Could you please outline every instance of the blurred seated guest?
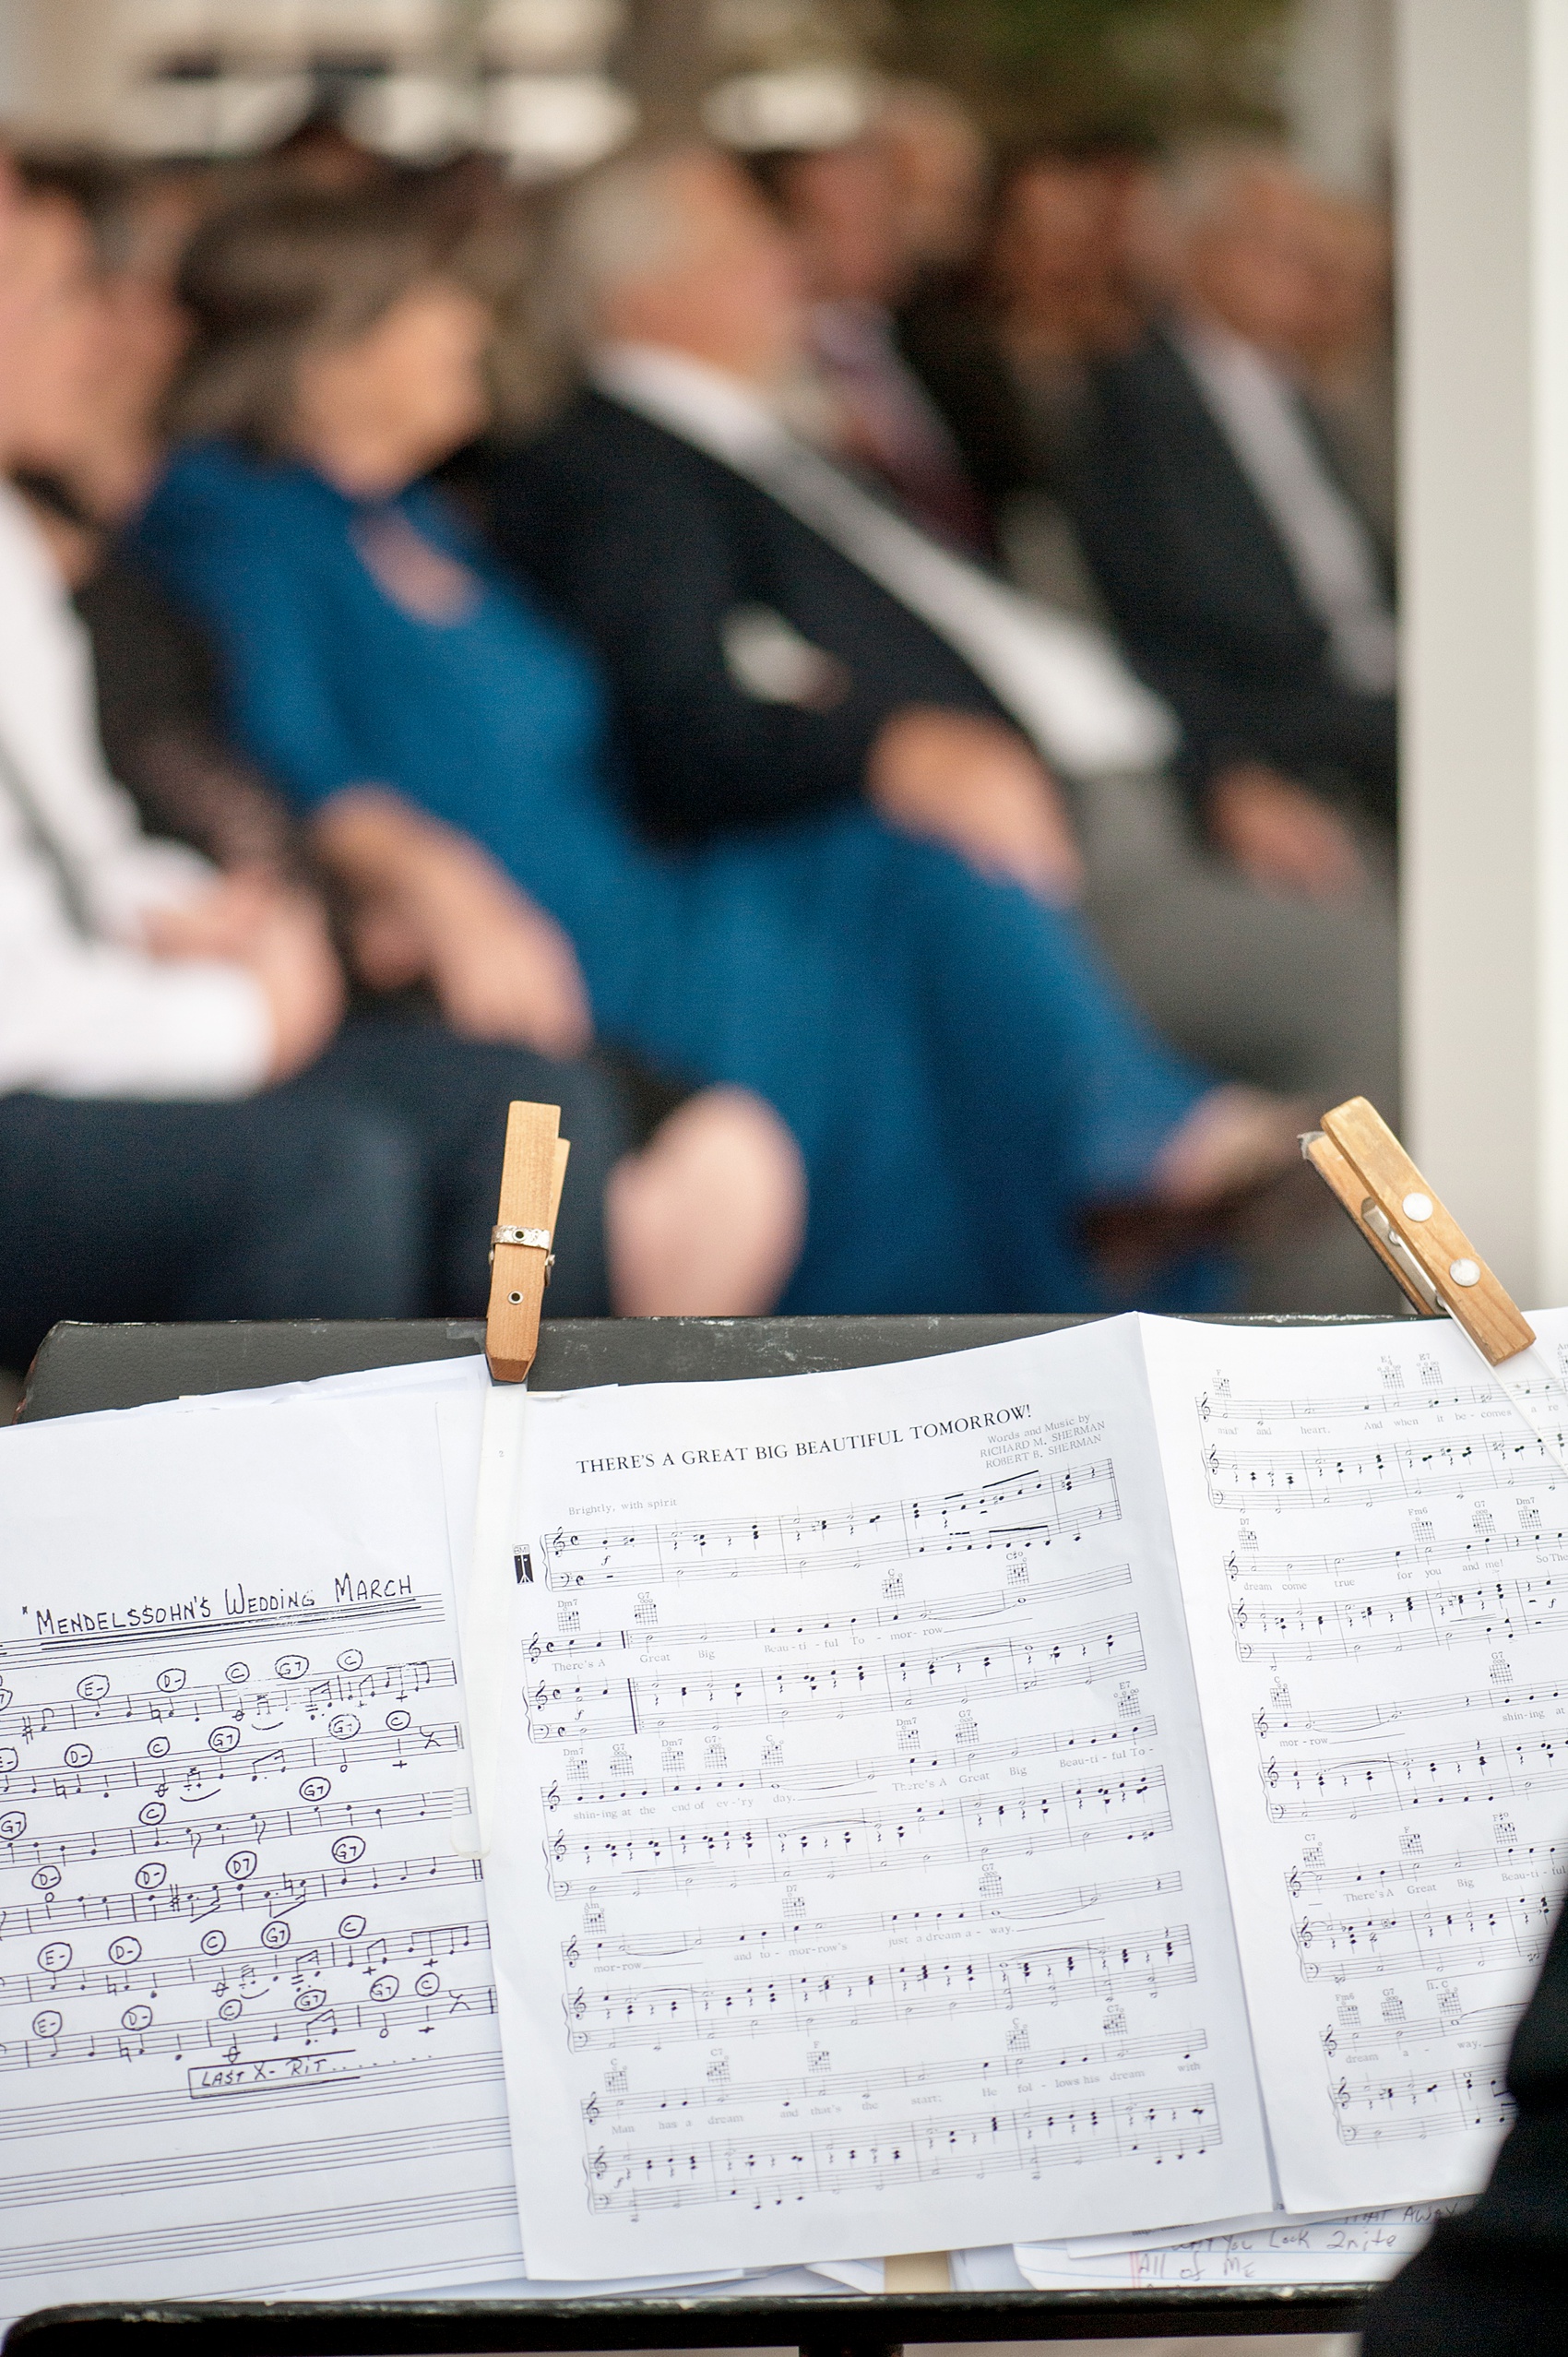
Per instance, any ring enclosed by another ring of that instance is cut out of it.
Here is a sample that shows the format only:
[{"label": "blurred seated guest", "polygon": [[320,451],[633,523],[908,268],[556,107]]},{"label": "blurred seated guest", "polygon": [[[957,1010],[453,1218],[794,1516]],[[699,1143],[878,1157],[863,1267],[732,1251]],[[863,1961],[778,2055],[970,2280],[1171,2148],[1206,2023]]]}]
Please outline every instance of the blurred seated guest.
[{"label": "blurred seated guest", "polygon": [[892,178],[899,234],[917,288],[965,268],[975,252],[982,227],[990,169],[988,145],[975,120],[954,93],[940,84],[908,78],[885,85],[869,130],[883,153]]},{"label": "blurred seated guest", "polygon": [[1047,149],[1019,158],[999,185],[986,267],[987,293],[999,345],[1027,415],[1029,477],[1053,483],[1078,440],[1090,363],[1128,351],[1142,339],[1146,319],[1128,265],[1129,166],[1118,155]]},{"label": "blurred seated guest", "polygon": [[1372,526],[1382,551],[1392,552],[1396,538],[1396,458],[1391,232],[1384,208],[1354,196],[1316,190],[1313,301],[1304,307],[1292,345],[1305,398],[1336,462]]},{"label": "blurred seated guest", "polygon": [[[0,1363],[23,1363],[56,1317],[471,1314],[482,1309],[505,1107],[514,1095],[559,1101],[578,1156],[561,1217],[556,1310],[607,1308],[612,1287],[627,1308],[696,1307],[718,1277],[731,1307],[762,1306],[788,1268],[792,1151],[763,1107],[700,1098],[676,1114],[645,1155],[624,1157],[622,1112],[611,1086],[586,1069],[395,1024],[340,1023],[344,990],[318,904],[257,866],[220,882],[200,857],[143,836],[95,744],[86,649],[50,546],[15,490],[0,485]],[[101,322],[80,217],[58,196],[18,201],[9,186],[0,263],[0,463],[63,467],[91,434]],[[781,1171],[785,1232],[757,1235],[759,1184]]]},{"label": "blurred seated guest", "polygon": [[211,207],[220,184],[215,173],[195,166],[129,165],[88,150],[25,152],[14,161],[24,189],[39,199],[52,198],[73,209],[91,243],[101,366],[92,391],[89,418],[82,419],[72,456],[71,477],[77,501],[94,516],[110,518],[129,513],[148,494],[161,457],[157,415],[185,339],[188,326],[172,297],[172,281],[180,255],[204,208]]},{"label": "blurred seated guest", "polygon": [[1368,522],[1335,468],[1301,391],[1300,341],[1319,299],[1318,196],[1289,163],[1266,149],[1226,149],[1194,152],[1170,174],[1174,281],[1170,311],[1134,351],[1094,365],[1091,411],[1063,486],[1068,507],[1103,595],[1141,673],[1170,700],[1201,759],[1212,834],[1250,873],[1330,887],[1354,853],[1333,803],[1347,799],[1385,827],[1394,825],[1396,783],[1396,633],[1388,574]]},{"label": "blurred seated guest", "polygon": [[817,377],[828,397],[823,425],[829,445],[842,460],[869,471],[895,494],[907,513],[936,535],[975,553],[990,544],[986,515],[944,420],[897,347],[894,306],[909,289],[917,263],[900,218],[893,157],[883,142],[869,134],[839,147],[757,157],[753,171],[775,202],[794,241],[810,302],[806,337]]},{"label": "blurred seated guest", "polygon": [[1062,480],[1082,440],[1093,362],[1129,350],[1145,331],[1145,306],[1134,271],[1130,224],[1146,166],[1120,147],[1098,145],[1027,151],[1004,172],[995,193],[987,252],[966,298],[921,324],[917,363],[953,426],[970,466],[988,465],[997,534],[1010,575],[1031,593],[1104,625],[1110,618],[1060,496]]},{"label": "blurred seated guest", "polygon": [[[1191,848],[1158,768],[1176,732],[1102,636],[1043,612],[921,532],[790,434],[776,404],[799,359],[802,312],[789,249],[740,176],[719,160],[694,154],[612,166],[569,200],[561,226],[560,300],[578,322],[592,387],[544,436],[501,465],[494,521],[502,552],[605,661],[638,814],[668,838],[722,839],[742,827],[861,803],[1046,897],[1075,895],[1087,862],[1087,913],[1134,995],[1177,1043],[1229,1073],[1334,1102],[1352,1087],[1395,1101],[1395,943],[1388,911],[1369,898],[1329,909],[1264,896]],[[1042,755],[1071,782],[1082,851]]]},{"label": "blurred seated guest", "polygon": [[407,190],[363,202],[284,197],[207,226],[188,256],[182,290],[197,325],[180,404],[186,425],[208,435],[179,452],[139,526],[138,544],[220,633],[236,725],[250,753],[311,812],[323,854],[386,912],[388,956],[430,977],[443,1004],[506,995],[504,923],[525,892],[572,938],[599,1033],[662,1066],[755,1089],[777,1108],[803,1149],[811,1191],[806,1246],[786,1298],[797,1309],[934,1309],[1103,1300],[1077,1230],[1082,1214],[1111,1196],[1186,1206],[1211,1202],[1278,1161],[1287,1113],[1271,1098],[1212,1088],[1145,1033],[1058,914],[858,813],[673,854],[644,849],[621,815],[599,681],[574,646],[490,567],[421,476],[484,423],[485,308],[456,280],[428,216]]}]

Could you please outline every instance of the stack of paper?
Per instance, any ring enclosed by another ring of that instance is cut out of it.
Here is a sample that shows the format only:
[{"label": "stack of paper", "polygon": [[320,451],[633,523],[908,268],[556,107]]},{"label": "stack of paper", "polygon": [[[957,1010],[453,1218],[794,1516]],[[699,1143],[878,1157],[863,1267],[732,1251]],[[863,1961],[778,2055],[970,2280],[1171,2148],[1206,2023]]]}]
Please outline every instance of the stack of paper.
[{"label": "stack of paper", "polygon": [[[0,1434],[0,2125],[6,2149],[0,2308],[167,2296],[877,2289],[884,2253],[956,2246],[959,2287],[1365,2281],[1390,2271],[1481,2180],[1509,2114],[1503,2064],[1568,1857],[1559,1828],[1568,1661],[1550,1611],[1568,1550],[1554,1466],[1451,1332],[1423,1327],[1270,1335],[1132,1320],[943,1360],[767,1383],[647,1387],[549,1399],[493,1391],[477,1359],[30,1427]],[[1541,1319],[1554,1408],[1568,1319]]]}]

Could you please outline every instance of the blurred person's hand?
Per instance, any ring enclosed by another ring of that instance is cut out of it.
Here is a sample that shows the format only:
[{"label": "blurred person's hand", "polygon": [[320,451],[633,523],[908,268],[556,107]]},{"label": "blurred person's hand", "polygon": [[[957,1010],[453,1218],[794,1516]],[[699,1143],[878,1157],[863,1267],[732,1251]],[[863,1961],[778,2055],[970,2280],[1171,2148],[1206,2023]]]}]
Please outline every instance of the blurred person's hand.
[{"label": "blurred person's hand", "polygon": [[448,1024],[467,1037],[524,1045],[560,1059],[580,1054],[592,1043],[593,1026],[587,991],[571,941],[554,920],[528,899],[472,839],[414,810],[395,794],[368,786],[337,794],[320,814],[316,827],[317,848],[348,885],[355,904],[350,927],[355,969],[373,988],[390,989],[428,980]]},{"label": "blurred person's hand", "polygon": [[1210,839],[1251,882],[1265,890],[1323,900],[1356,895],[1367,883],[1366,868],[1351,827],[1333,807],[1312,791],[1262,763],[1241,761],[1217,774],[1207,792],[1206,809]]},{"label": "blurred person's hand", "polygon": [[169,958],[242,958],[275,911],[283,889],[266,870],[244,869],[228,873],[191,900],[147,911],[142,918],[146,945],[153,956]]},{"label": "blurred person's hand", "polygon": [[558,1059],[584,1054],[594,1036],[586,989],[572,944],[553,920],[504,881],[493,890],[488,878],[480,878],[473,888],[454,896],[442,918],[430,926],[427,974],[446,1020],[456,1031],[469,1038],[522,1044]]},{"label": "blurred person's hand", "polygon": [[324,910],[313,895],[298,892],[276,892],[236,960],[253,974],[266,995],[272,1019],[275,1045],[267,1078],[279,1082],[307,1067],[325,1048],[341,1020],[347,1000],[342,971],[332,946]]},{"label": "blurred person's hand", "polygon": [[1084,884],[1083,860],[1060,792],[1025,740],[1006,724],[978,715],[929,707],[909,707],[887,720],[873,746],[867,771],[868,796],[880,815],[900,831],[945,844],[981,875],[1013,880],[1049,905],[1066,906],[1080,897]]},{"label": "blurred person's hand", "polygon": [[330,1039],[343,1015],[346,990],[322,905],[313,894],[284,887],[264,870],[229,875],[190,902],[147,911],[142,923],[147,946],[153,955],[165,959],[215,959],[240,965],[253,975],[266,998],[273,1028],[274,1048],[267,1077],[272,1081],[285,1079],[312,1063]]}]

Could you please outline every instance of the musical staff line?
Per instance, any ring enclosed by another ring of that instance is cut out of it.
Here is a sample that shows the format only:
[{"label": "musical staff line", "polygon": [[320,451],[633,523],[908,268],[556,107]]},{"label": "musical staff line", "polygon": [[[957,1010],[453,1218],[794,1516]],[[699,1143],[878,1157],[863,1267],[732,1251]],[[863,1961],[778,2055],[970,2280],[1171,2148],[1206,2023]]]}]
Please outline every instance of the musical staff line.
[{"label": "musical staff line", "polygon": [[404,1701],[456,1685],[456,1665],[450,1659],[386,1663],[349,1673],[310,1677],[306,1669],[295,1680],[258,1685],[217,1682],[190,1686],[183,1668],[163,1673],[172,1683],[114,1694],[105,1677],[102,1695],[65,1696],[28,1708],[14,1708],[5,1684],[7,1662],[15,1662],[17,1647],[0,1647],[0,1740],[30,1741],[48,1732],[87,1732],[135,1723],[160,1725],[181,1721],[262,1720],[300,1711],[311,1719],[336,1708],[362,1708],[374,1700]]},{"label": "musical staff line", "polygon": [[256,1751],[210,1750],[150,1757],[121,1757],[100,1764],[0,1772],[0,1799],[107,1797],[116,1792],[147,1792],[188,1805],[197,1803],[228,1780],[256,1782],[265,1777],[326,1770],[343,1777],[353,1767],[373,1764],[404,1768],[434,1753],[450,1753],[462,1749],[461,1732],[456,1722],[393,1731],[369,1730],[341,1738],[305,1738]]},{"label": "musical staff line", "polygon": [[1516,1686],[1500,1682],[1481,1690],[1460,1690],[1441,1695],[1372,1699],[1360,1703],[1308,1709],[1259,1710],[1253,1718],[1254,1732],[1262,1743],[1273,1734],[1282,1737],[1311,1733],[1361,1733],[1407,1721],[1455,1715],[1484,1714],[1543,1706],[1568,1706],[1568,1684]]},{"label": "musical staff line", "polygon": [[1434,1564],[1460,1563],[1481,1570],[1497,1562],[1509,1563],[1520,1555],[1549,1561],[1558,1558],[1568,1564],[1568,1529],[1546,1529],[1514,1531],[1478,1531],[1453,1538],[1424,1538],[1403,1544],[1320,1553],[1267,1553],[1254,1549],[1233,1548],[1226,1557],[1226,1571],[1232,1582],[1243,1577],[1275,1580],[1305,1577],[1315,1579],[1372,1572],[1422,1572]]},{"label": "musical staff line", "polygon": [[979,2083],[985,2086],[1026,2075],[1172,2057],[1191,2062],[1208,2050],[1206,2032],[1176,2030],[1035,2047],[1025,2033],[1006,2053],[992,2056],[963,2056],[944,2061],[874,2066],[858,2071],[808,2069],[803,2075],[758,2080],[733,2080],[727,2057],[713,2065],[702,2083],[637,2091],[614,2084],[609,2079],[581,2105],[588,2126],[652,2114],[731,2108],[737,2105],[810,2102]]},{"label": "musical staff line", "polygon": [[[1357,1394],[1266,1398],[1237,1397],[1217,1387],[1198,1395],[1195,1404],[1201,1423],[1218,1418],[1229,1423],[1314,1423],[1326,1419],[1418,1415],[1462,1409],[1496,1413],[1503,1403],[1496,1386],[1461,1383],[1425,1387],[1396,1387]],[[1520,1389],[1528,1398],[1558,1405],[1568,1420],[1568,1396],[1561,1384],[1547,1378],[1522,1383]]]},{"label": "musical staff line", "polygon": [[[359,1940],[313,1939],[296,1947],[292,1943],[222,1949],[212,1955],[156,1957],[101,1966],[72,1963],[56,1969],[0,1975],[0,2006],[146,1993],[154,1998],[166,1988],[204,1986],[217,2001],[232,1994],[250,2003],[268,1989],[301,1984],[326,1970],[385,1971],[388,1964],[408,1959],[425,1968],[469,1950],[489,1953],[488,1923],[481,1921],[377,1934]],[[273,1918],[272,1929],[287,1925],[287,1917]]]},{"label": "musical staff line", "polygon": [[792,1816],[723,1827],[678,1827],[624,1832],[555,1834],[545,1846],[551,1889],[557,1898],[572,1894],[579,1879],[606,1893],[712,1881],[787,1880],[881,1869],[920,1869],[959,1861],[977,1864],[1002,1856],[1028,1855],[1102,1843],[1146,1840],[1171,1827],[1163,1768],[1153,1767],[1127,1777],[1039,1787],[1027,1793],[963,1797],[952,1803],[860,1809],[827,1816]]},{"label": "musical staff line", "polygon": [[1426,1650],[1473,1643],[1510,1641],[1558,1626],[1568,1627],[1568,1574],[1543,1571],[1511,1579],[1494,1579],[1466,1586],[1439,1584],[1360,1599],[1303,1597],[1286,1606],[1232,1593],[1229,1608],[1238,1658],[1250,1661],[1259,1651],[1280,1660],[1352,1660],[1362,1654]]},{"label": "musical staff line", "polygon": [[[8,1832],[9,1814],[0,1815],[0,1867],[61,1868],[72,1863],[125,1858],[196,1858],[204,1851],[315,1836],[350,1839],[359,1856],[367,1834],[431,1818],[440,1821],[466,1815],[471,1805],[468,1790],[461,1788],[291,1805],[279,1809],[104,1827],[49,1839],[26,1838],[26,1818]],[[0,1910],[0,1939],[6,1935],[11,1910]],[[151,1889],[158,1886],[148,1880],[137,1887]]]},{"label": "musical staff line", "polygon": [[892,1776],[917,1776],[958,1768],[967,1768],[1143,1744],[1158,1735],[1158,1723],[1150,1714],[1116,1721],[933,1749],[791,1766],[765,1757],[750,1770],[716,1769],[698,1774],[596,1780],[557,1779],[540,1792],[546,1814],[553,1817],[564,1808],[599,1807],[662,1799],[759,1791],[826,1792],[854,1788]]},{"label": "musical staff line", "polygon": [[701,2203],[748,2201],[758,2207],[800,2198],[802,2192],[859,2191],[870,2184],[924,2182],[955,2176],[1038,2172],[1041,2169],[1102,2159],[1150,2156],[1164,2160],[1201,2155],[1220,2143],[1220,2122],[1212,2087],[1194,2086],[1099,2099],[1088,2098],[955,2115],[946,2121],[915,2120],[849,2129],[826,2127],[782,2135],[692,2140],[683,2146],[590,2151],[587,2163],[590,2202],[596,2210],[662,2211]]},{"label": "musical staff line", "polygon": [[1510,1430],[1453,1440],[1371,1442],[1339,1452],[1324,1449],[1249,1450],[1211,1447],[1205,1454],[1211,1502],[1223,1507],[1270,1506],[1278,1510],[1319,1508],[1463,1494],[1473,1489],[1554,1483],[1562,1476],[1536,1435],[1511,1425]]},{"label": "musical staff line", "polygon": [[709,1623],[667,1623],[651,1614],[636,1625],[532,1635],[526,1651],[529,1663],[561,1656],[730,1643],[742,1643],[924,1627],[932,1624],[978,1624],[1084,1595],[1099,1593],[1132,1585],[1131,1567],[1124,1564],[1080,1572],[1046,1584],[1030,1582],[1005,1589],[912,1600],[852,1611],[767,1615]]},{"label": "musical staff line", "polygon": [[[490,2018],[494,2012],[494,1990],[488,1978],[476,1984],[449,1986],[428,1997],[397,1995],[383,2001],[323,1998],[313,2009],[296,2011],[291,2018],[269,2015],[252,2019],[218,2014],[194,2019],[150,2022],[137,2028],[91,2031],[62,2030],[0,2042],[0,2072],[38,2069],[108,2059],[131,2062],[148,2055],[197,2060],[216,2068],[243,2064],[248,2051],[269,2046],[289,2061],[296,2049],[303,2059],[325,2042],[350,2037],[367,2030],[376,2037],[397,2026],[432,2031],[455,2018]],[[351,2053],[346,2061],[345,2075],[360,2066]]]},{"label": "musical staff line", "polygon": [[[545,1584],[552,1589],[698,1579],[732,1578],[745,1572],[800,1574],[919,1558],[923,1555],[984,1553],[1049,1541],[1121,1518],[1114,1465],[1104,1459],[1006,1476],[953,1494],[885,1501],[828,1513],[725,1518],[552,1531],[542,1540]],[[993,1523],[988,1518],[1005,1510],[1022,1512],[1028,1518]]]},{"label": "musical staff line", "polygon": [[1498,1842],[1436,1855],[1418,1847],[1396,1858],[1361,1862],[1339,1867],[1301,1862],[1290,1868],[1285,1885],[1293,1900],[1309,1892],[1367,1887],[1377,1888],[1411,1881],[1425,1883],[1509,1867],[1530,1870],[1545,1887],[1556,1883],[1568,1864],[1568,1843]]},{"label": "musical staff line", "polygon": [[804,1940],[837,1939],[980,1923],[1018,1923],[1074,1914],[1157,1896],[1176,1896],[1183,1887],[1180,1872],[1169,1869],[1159,1874],[1109,1882],[1060,1887],[1038,1893],[824,1916],[793,1915],[778,1925],[748,1923],[688,1929],[676,1927],[643,1933],[574,1934],[561,1945],[565,1972],[574,1976],[582,1965],[631,1962],[750,1946],[761,1951]]},{"label": "musical staff line", "polygon": [[257,1910],[275,1917],[314,1901],[402,1892],[412,1887],[452,1888],[482,1882],[482,1870],[477,1859],[450,1855],[366,1864],[360,1863],[182,1887],[172,1882],[130,1893],[89,1894],[0,1909],[0,1940],[19,1934],[55,1934],[78,1929],[177,1922],[202,1923],[211,1916]]},{"label": "musical staff line", "polygon": [[1337,2080],[1331,2091],[1339,2139],[1346,2144],[1401,2141],[1427,2137],[1434,2133],[1502,2128],[1511,2121],[1514,2108],[1506,2089],[1503,2064],[1492,2068],[1438,2069],[1429,2074],[1410,2073],[1384,2079]]},{"label": "musical staff line", "polygon": [[1568,1787],[1568,1738],[1543,1736],[1526,1740],[1476,1741],[1416,1751],[1392,1751],[1298,1766],[1269,1760],[1262,1768],[1270,1820],[1342,1818],[1435,1806],[1507,1800]]},{"label": "musical staff line", "polygon": [[1556,1909],[1549,1894],[1535,1891],[1495,1905],[1411,1909],[1359,1916],[1300,1916],[1293,1925],[1303,1979],[1375,1977],[1393,1970],[1439,1970],[1449,1974],[1506,1969],[1539,1961]]},{"label": "musical staff line", "polygon": [[[505,2149],[509,2140],[509,2125],[504,2116],[317,2138],[313,2148],[314,2165],[324,2170],[369,2170],[391,2161],[435,2162],[441,2156]],[[38,2172],[26,2179],[0,2180],[0,2211],[109,2196],[123,2189],[124,2172],[113,2164]],[[204,2153],[200,2171],[205,2184],[266,2181],[296,2173],[300,2162],[297,2141],[278,2144],[249,2144]],[[189,2180],[189,2162],[178,2155],[148,2158],[137,2171],[138,2191],[177,2190]]]},{"label": "musical staff line", "polygon": [[1130,1614],[1032,1639],[1005,1638],[910,1655],[867,1656],[841,1664],[707,1673],[624,1678],[597,1684],[540,1682],[525,1694],[530,1740],[552,1742],[685,1730],[706,1731],[894,1712],[996,1695],[1009,1696],[1130,1674],[1146,1667],[1137,1617]]},{"label": "musical staff line", "polygon": [[921,2018],[1095,2001],[1193,1983],[1196,1977],[1189,1927],[1179,1924],[1121,1937],[1098,1935],[1009,1956],[956,1956],[870,1967],[835,1968],[651,1986],[568,1989],[563,2002],[572,2051],[687,2040],[798,2033]]}]

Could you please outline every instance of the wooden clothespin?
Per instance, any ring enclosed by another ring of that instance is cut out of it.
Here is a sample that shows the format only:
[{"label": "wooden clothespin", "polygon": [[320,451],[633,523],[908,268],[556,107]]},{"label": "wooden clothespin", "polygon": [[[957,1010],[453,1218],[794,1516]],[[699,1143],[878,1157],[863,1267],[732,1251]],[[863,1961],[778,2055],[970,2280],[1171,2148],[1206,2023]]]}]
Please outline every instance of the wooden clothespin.
[{"label": "wooden clothespin", "polygon": [[493,1232],[491,1256],[492,1274],[486,1327],[486,1355],[493,1377],[501,1382],[523,1382],[537,1352],[543,1292],[553,1265],[553,1241],[570,1147],[558,1134],[560,1108],[518,1101],[509,1104],[497,1222]]},{"label": "wooden clothespin", "polygon": [[1303,1135],[1301,1149],[1421,1315],[1451,1316],[1493,1368],[1534,1343],[1535,1331],[1371,1103],[1357,1096],[1324,1113],[1322,1130]]}]

